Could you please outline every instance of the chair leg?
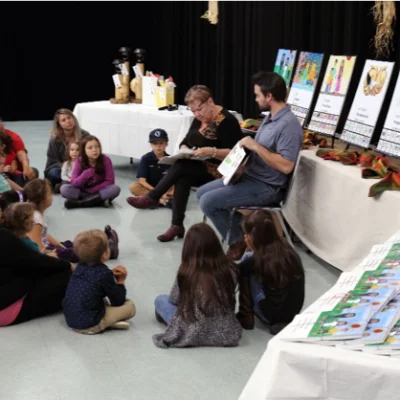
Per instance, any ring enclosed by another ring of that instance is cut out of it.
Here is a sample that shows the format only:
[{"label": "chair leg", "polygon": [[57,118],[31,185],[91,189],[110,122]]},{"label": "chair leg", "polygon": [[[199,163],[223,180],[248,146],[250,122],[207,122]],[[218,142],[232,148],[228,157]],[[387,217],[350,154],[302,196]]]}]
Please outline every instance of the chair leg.
[{"label": "chair leg", "polygon": [[281,225],[284,232],[286,238],[289,243],[293,248],[294,246],[290,236],[280,210],[275,210],[277,211],[273,211],[277,217]]},{"label": "chair leg", "polygon": [[206,223],[207,221],[207,217],[204,213],[203,218],[203,223]]},{"label": "chair leg", "polygon": [[226,239],[226,241],[229,247],[229,244],[230,238],[232,226],[234,213],[236,212],[236,210],[235,208],[231,210],[229,218],[228,226],[228,230],[225,240],[223,237],[222,242],[223,243],[224,243]]}]

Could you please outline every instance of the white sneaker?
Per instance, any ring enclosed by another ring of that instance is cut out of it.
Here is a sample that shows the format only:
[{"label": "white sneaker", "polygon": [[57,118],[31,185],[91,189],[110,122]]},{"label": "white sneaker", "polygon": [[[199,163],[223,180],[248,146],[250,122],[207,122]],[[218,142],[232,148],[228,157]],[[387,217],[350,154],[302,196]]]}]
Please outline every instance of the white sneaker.
[{"label": "white sneaker", "polygon": [[109,327],[113,329],[118,329],[125,330],[130,328],[130,323],[127,321],[120,321],[116,323],[113,325]]}]

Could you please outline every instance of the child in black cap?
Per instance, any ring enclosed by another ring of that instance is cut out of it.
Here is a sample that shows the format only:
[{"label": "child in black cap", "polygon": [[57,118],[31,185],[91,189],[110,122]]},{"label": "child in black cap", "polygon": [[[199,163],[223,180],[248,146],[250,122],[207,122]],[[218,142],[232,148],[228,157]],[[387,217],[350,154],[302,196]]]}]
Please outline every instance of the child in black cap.
[{"label": "child in black cap", "polygon": [[[130,192],[136,196],[141,196],[145,195],[156,186],[166,173],[170,166],[165,164],[158,164],[158,161],[162,158],[170,155],[165,152],[168,145],[168,135],[166,131],[162,129],[155,129],[149,133],[149,140],[152,151],[142,156],[137,173],[138,180],[130,185]],[[160,200],[160,205],[169,205],[173,196],[173,187],[171,187],[168,192],[163,195]]]}]

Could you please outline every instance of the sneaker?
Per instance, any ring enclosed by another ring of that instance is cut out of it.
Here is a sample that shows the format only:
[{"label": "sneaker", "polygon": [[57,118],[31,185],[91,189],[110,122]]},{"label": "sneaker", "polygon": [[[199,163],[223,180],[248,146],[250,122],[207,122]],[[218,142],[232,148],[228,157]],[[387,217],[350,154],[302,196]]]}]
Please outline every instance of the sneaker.
[{"label": "sneaker", "polygon": [[130,323],[127,321],[119,321],[109,327],[113,329],[126,330],[130,328]]},{"label": "sneaker", "polygon": [[230,246],[226,254],[229,259],[233,261],[237,261],[240,260],[244,253],[246,249],[246,244],[244,240],[241,240]]}]

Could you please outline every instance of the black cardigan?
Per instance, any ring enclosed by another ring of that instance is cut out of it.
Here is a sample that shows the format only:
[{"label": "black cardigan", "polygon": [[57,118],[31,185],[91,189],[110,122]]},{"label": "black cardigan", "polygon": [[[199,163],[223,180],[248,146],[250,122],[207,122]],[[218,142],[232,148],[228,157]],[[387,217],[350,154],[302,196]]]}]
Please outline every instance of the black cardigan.
[{"label": "black cardigan", "polygon": [[7,229],[0,227],[0,310],[4,309],[18,300],[28,293],[34,282],[44,276],[47,276],[67,270],[71,271],[71,264],[67,261],[57,259],[37,252],[27,246]]},{"label": "black cardigan", "polygon": [[[303,278],[291,281],[287,287],[283,288],[272,288],[263,283],[262,285],[265,296],[264,300],[259,301],[259,307],[264,317],[272,324],[281,323],[279,322],[287,323],[291,322],[297,314],[299,314],[304,304],[305,290],[305,279]],[[256,275],[254,268],[254,260],[252,256],[239,263],[240,273],[241,277],[247,277],[252,275]],[[300,257],[297,257],[299,262],[301,263]],[[257,275],[255,279],[261,279]]]}]

